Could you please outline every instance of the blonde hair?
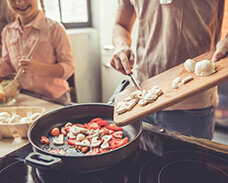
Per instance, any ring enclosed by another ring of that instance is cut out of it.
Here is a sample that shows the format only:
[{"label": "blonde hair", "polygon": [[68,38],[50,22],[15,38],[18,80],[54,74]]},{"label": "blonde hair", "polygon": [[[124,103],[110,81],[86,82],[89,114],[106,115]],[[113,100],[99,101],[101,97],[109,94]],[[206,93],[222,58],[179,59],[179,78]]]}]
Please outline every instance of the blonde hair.
[{"label": "blonde hair", "polygon": [[44,3],[43,0],[40,0],[40,4],[43,12],[45,13]]}]

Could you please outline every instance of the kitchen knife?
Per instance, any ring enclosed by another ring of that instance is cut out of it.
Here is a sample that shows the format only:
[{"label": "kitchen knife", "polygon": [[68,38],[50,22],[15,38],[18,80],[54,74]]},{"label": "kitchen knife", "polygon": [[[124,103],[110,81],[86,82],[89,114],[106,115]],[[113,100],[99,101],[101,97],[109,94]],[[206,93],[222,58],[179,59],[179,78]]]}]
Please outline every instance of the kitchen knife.
[{"label": "kitchen knife", "polygon": [[141,88],[137,81],[133,75],[134,74],[129,74],[129,76],[130,76],[133,83],[137,88],[137,89],[141,91]]}]

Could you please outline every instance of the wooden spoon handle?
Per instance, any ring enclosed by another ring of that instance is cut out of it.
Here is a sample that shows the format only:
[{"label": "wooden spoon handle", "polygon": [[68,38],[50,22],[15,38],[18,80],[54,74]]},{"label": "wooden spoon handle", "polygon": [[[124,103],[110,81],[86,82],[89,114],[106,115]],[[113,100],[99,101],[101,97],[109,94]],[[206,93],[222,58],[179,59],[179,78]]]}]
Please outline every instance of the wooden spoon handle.
[{"label": "wooden spoon handle", "polygon": [[36,41],[30,50],[26,58],[29,59],[31,56],[33,52],[38,44],[40,40],[40,38],[36,40]]},{"label": "wooden spoon handle", "polygon": [[[26,58],[27,59],[29,59],[34,51],[40,40],[41,39],[37,39],[36,41],[30,50]],[[14,82],[15,81],[20,77],[22,73],[22,70],[21,67],[14,78]]]}]

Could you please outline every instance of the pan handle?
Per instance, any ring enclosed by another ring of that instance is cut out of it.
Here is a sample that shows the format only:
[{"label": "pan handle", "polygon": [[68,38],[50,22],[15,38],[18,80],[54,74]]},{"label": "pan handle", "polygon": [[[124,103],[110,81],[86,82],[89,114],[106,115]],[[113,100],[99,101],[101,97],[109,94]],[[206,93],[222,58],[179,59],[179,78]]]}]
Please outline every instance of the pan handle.
[{"label": "pan handle", "polygon": [[117,87],[107,103],[108,104],[109,104],[113,105],[115,100],[116,95],[122,91],[130,84],[129,80],[123,80]]},{"label": "pan handle", "polygon": [[51,156],[42,154],[37,152],[33,152],[31,153],[25,158],[24,162],[29,165],[35,168],[40,168],[55,169],[59,168],[62,164],[62,162],[61,158]]}]

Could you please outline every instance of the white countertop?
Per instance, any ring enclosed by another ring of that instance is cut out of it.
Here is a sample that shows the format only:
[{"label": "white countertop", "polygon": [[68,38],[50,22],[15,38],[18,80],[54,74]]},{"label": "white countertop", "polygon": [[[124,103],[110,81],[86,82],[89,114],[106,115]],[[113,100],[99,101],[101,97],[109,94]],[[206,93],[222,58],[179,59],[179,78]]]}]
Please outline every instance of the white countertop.
[{"label": "white countertop", "polygon": [[[64,106],[56,104],[40,99],[36,98],[23,94],[19,94],[17,98],[17,101],[11,106],[34,106],[34,107],[36,106],[45,108],[45,113],[47,113],[56,109],[63,107]],[[6,139],[0,139],[0,157],[1,157],[9,153],[14,151],[19,148],[29,143],[28,139],[16,138],[10,138]]]}]

